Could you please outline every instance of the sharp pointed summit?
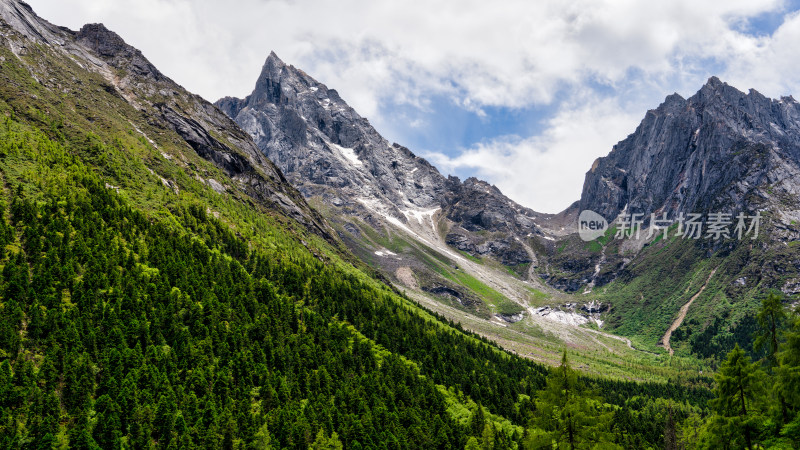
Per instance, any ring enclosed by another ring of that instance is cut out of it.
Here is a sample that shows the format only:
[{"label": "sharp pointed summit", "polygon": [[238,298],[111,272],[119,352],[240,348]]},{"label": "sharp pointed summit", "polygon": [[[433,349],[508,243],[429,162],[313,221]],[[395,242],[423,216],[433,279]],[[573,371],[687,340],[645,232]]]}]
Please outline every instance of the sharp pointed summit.
[{"label": "sharp pointed summit", "polygon": [[[288,178],[306,197],[324,205],[347,230],[357,230],[359,221],[383,234],[388,227],[400,226],[402,230],[410,230],[426,242],[427,247],[457,248],[470,254],[490,257],[509,265],[529,265],[535,261],[534,253],[525,240],[543,233],[536,222],[544,216],[518,205],[492,186],[474,179],[465,182],[444,176],[427,161],[401,145],[390,143],[333,90],[296,68],[281,61],[274,52],[268,56],[252,94],[243,99],[224,98],[215,103],[252,136],[263,153],[278,165]],[[371,248],[375,243],[365,243],[356,231],[342,234],[358,252],[381,252],[381,248]],[[385,261],[390,274],[394,272],[391,261]],[[429,282],[425,287],[438,289]]]}]

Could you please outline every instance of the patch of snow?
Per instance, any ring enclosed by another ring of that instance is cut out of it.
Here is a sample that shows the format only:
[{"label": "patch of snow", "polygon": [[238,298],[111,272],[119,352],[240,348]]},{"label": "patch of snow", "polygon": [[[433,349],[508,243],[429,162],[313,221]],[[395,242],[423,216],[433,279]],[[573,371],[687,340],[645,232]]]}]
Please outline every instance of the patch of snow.
[{"label": "patch of snow", "polygon": [[382,249],[384,250],[375,251],[374,254],[381,257],[397,256],[397,254],[387,249]]},{"label": "patch of snow", "polygon": [[314,92],[315,92],[319,89],[317,88],[319,87],[313,86],[309,88],[309,91]]},{"label": "patch of snow", "polygon": [[528,307],[529,314],[541,317],[564,324],[576,326],[582,325],[588,323],[589,319],[579,314],[572,312],[567,312],[560,310],[547,307],[540,307],[538,308]]},{"label": "patch of snow", "polygon": [[544,239],[552,241],[555,241],[555,238],[548,236],[544,236]]},{"label": "patch of snow", "polygon": [[413,218],[421,225],[425,224],[423,222],[427,217],[431,222],[433,227],[433,221],[432,219],[434,214],[439,211],[440,208],[435,208],[430,210],[416,210],[410,209],[401,211],[408,219]]},{"label": "patch of snow", "polygon": [[419,225],[424,227],[427,221],[434,235],[438,234],[436,224],[433,218],[436,213],[441,209],[437,207],[433,209],[427,210],[420,210],[414,209],[400,210],[405,216],[407,220],[415,220]]},{"label": "patch of snow", "polygon": [[[407,233],[427,245],[461,263],[466,264],[471,263],[461,255],[454,252],[445,246],[434,240],[423,236],[411,229],[397,218],[386,212],[390,209],[375,199],[359,198],[356,200],[368,209],[379,215],[386,221]],[[435,227],[433,223],[432,214],[431,216],[431,224],[435,232]]]},{"label": "patch of snow", "polygon": [[338,150],[343,157],[347,160],[353,165],[357,167],[363,166],[363,162],[359,159],[354,150],[355,149],[343,147],[333,143],[331,143],[330,146]]},{"label": "patch of snow", "polygon": [[383,215],[383,218],[392,224],[412,235],[415,236],[419,236],[414,232],[398,219],[393,216],[389,215]]}]

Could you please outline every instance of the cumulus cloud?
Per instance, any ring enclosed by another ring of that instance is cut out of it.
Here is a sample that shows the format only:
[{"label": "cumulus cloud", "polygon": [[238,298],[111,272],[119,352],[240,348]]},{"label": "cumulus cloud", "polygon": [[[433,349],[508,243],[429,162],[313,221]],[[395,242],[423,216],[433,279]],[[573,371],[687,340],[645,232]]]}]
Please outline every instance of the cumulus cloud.
[{"label": "cumulus cloud", "polygon": [[559,212],[579,198],[585,174],[598,154],[598,148],[608,152],[614,144],[634,130],[642,115],[637,110],[627,111],[613,98],[598,98],[590,93],[585,93],[580,100],[565,104],[548,122],[542,135],[525,138],[514,136],[507,136],[483,142],[465,150],[453,158],[442,153],[431,153],[426,156],[445,171],[454,173],[467,170],[494,184],[509,197],[522,204],[543,212]]},{"label": "cumulus cloud", "polygon": [[179,81],[213,99],[226,94],[247,92],[254,82],[257,69],[270,50],[340,90],[365,116],[378,112],[377,105],[389,95],[393,101],[421,104],[429,94],[446,92],[468,107],[495,106],[521,107],[551,102],[561,86],[581,83],[588,77],[610,85],[624,80],[631,68],[654,74],[674,70],[676,60],[723,57],[750,52],[762,44],[759,39],[740,32],[737,25],[749,17],[781,8],[779,0],[718,2],[691,0],[652,2],[582,0],[577,2],[512,0],[501,2],[469,1],[384,2],[297,0],[242,0],[231,4],[206,0],[79,0],[67,3],[59,0],[30,0],[43,15],[75,27],[85,20],[104,21],[138,46]]},{"label": "cumulus cloud", "polygon": [[790,13],[782,24],[772,35],[762,37],[745,46],[734,49],[732,53],[725,58],[728,63],[725,71],[722,76],[732,84],[744,88],[755,88],[761,92],[772,97],[776,97],[781,95],[800,94],[800,48],[797,44],[800,40],[800,13]]}]

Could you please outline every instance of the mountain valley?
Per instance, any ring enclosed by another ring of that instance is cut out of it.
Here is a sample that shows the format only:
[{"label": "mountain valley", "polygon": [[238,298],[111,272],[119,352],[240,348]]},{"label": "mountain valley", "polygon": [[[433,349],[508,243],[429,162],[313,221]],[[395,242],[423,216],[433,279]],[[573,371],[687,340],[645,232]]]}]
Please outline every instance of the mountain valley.
[{"label": "mountain valley", "polygon": [[[212,104],[173,81],[121,37],[101,24],[86,24],[76,31],[51,24],[20,0],[0,1],[0,448],[488,448],[793,448],[800,429],[800,321],[793,310],[800,288],[800,184],[800,105],[791,97],[772,100],[753,90],[745,94],[713,77],[691,98],[671,95],[587,172],[582,197],[559,214],[541,214],[517,203],[486,181],[448,176],[401,144],[389,143],[335,91],[270,53],[251,94],[243,99],[225,97]],[[681,223],[656,224],[658,217],[710,216],[716,212],[730,214],[731,235],[687,240]],[[583,240],[579,215],[590,209],[609,222],[597,239]],[[737,238],[733,225],[738,214],[761,223]],[[633,214],[640,218],[639,229],[620,229]]]}]

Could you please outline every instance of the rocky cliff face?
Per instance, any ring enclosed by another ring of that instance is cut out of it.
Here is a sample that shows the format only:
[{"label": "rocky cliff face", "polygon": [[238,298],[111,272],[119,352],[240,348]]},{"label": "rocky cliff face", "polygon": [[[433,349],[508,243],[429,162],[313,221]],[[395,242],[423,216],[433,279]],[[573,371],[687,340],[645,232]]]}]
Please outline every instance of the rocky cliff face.
[{"label": "rocky cliff face", "polygon": [[[649,111],[635,131],[615,146],[608,156],[597,159],[586,176],[579,209],[596,211],[612,222],[620,213],[642,213],[646,227],[651,213],[665,214],[671,219],[691,213],[706,214],[715,212],[733,214],[763,212],[764,218],[760,233],[763,239],[750,264],[769,252],[781,251],[791,242],[800,239],[800,119],[800,104],[791,97],[771,100],[754,90],[744,93],[712,76],[696,94],[686,99],[677,94],[669,95],[658,108]],[[648,254],[643,250],[650,241],[636,243],[624,240],[605,245],[601,253],[592,252],[577,243],[563,243],[565,251],[548,257],[551,270],[543,274],[550,284],[571,291],[583,290],[585,286],[602,286],[618,276],[633,280],[629,266]],[[795,274],[800,266],[775,270],[767,263],[757,278],[750,272],[749,279],[764,279],[766,285],[791,293],[800,292],[795,288],[785,288],[797,284]],[[708,258],[717,251],[730,252],[737,248],[738,242],[720,242],[701,239],[695,243]]]},{"label": "rocky cliff face", "polygon": [[796,181],[800,171],[800,106],[792,97],[771,100],[752,89],[747,95],[713,77],[691,98],[684,99],[677,94],[670,95],[657,109],[649,111],[635,132],[615,146],[608,156],[597,160],[587,174],[580,203],[581,209],[591,209],[611,220],[627,206],[629,212],[650,213],[668,212],[673,217],[679,212],[689,213],[714,211],[727,212],[762,209],[775,202],[783,203],[782,209],[797,209],[800,187]]},{"label": "rocky cliff face", "polygon": [[[534,221],[542,217],[538,213],[508,201],[496,187],[475,178],[470,178],[461,183],[457,178],[451,177],[448,181],[446,194],[443,204],[448,217],[455,223],[446,235],[446,242],[456,248],[474,255],[491,255],[503,264],[510,266],[535,263],[537,259],[536,254],[526,243],[532,236],[543,234]],[[482,233],[495,234],[494,238],[487,238]]]},{"label": "rocky cliff face", "polygon": [[217,105],[249,133],[266,156],[276,163],[306,196],[322,195],[332,202],[356,203],[360,199],[379,199],[389,206],[430,209],[439,206],[438,198],[442,195],[444,178],[429,164],[400,145],[391,145],[371,127],[368,121],[361,117],[340,98],[337,92],[316,81],[301,71],[285,64],[273,52],[268,58],[252,94],[243,100],[228,98],[218,101]]},{"label": "rocky cliff face", "polygon": [[[514,203],[494,187],[473,179],[462,183],[456,178],[447,179],[425,160],[401,145],[391,144],[372,127],[368,120],[358,115],[335,91],[318,82],[300,70],[282,61],[272,52],[268,57],[252,94],[245,99],[223,98],[215,104],[251,135],[262,152],[278,166],[292,183],[308,198],[317,197],[329,205],[363,217],[388,216],[407,224],[423,216],[447,217],[449,230],[434,229],[434,233],[447,231],[447,242],[459,249],[480,256],[487,255],[509,265],[531,263],[534,257],[517,242],[518,238],[541,233],[534,222],[535,213]],[[487,239],[473,234],[480,231],[504,234]]]},{"label": "rocky cliff face", "polygon": [[[149,120],[153,126],[172,130],[178,134],[188,148],[226,172],[238,184],[226,188],[214,180],[204,180],[218,190],[234,189],[245,193],[258,202],[275,208],[302,223],[308,228],[329,239],[333,239],[333,232],[318,213],[311,209],[302,197],[285,179],[279,170],[258,149],[249,135],[245,133],[227,116],[202,98],[190,93],[161,73],[136,49],[125,43],[121,37],[101,24],[87,24],[77,32],[53,25],[37,16],[26,3],[14,0],[1,0],[0,5],[0,24],[2,44],[23,62],[42,51],[51,52],[58,57],[64,57],[79,65],[70,81],[79,80],[84,71],[102,76],[105,80],[104,91],[122,98]],[[46,65],[36,66],[27,61],[29,69],[43,85],[65,92],[72,88],[58,79],[65,74],[52,74]],[[73,70],[65,63],[63,70]]]}]

